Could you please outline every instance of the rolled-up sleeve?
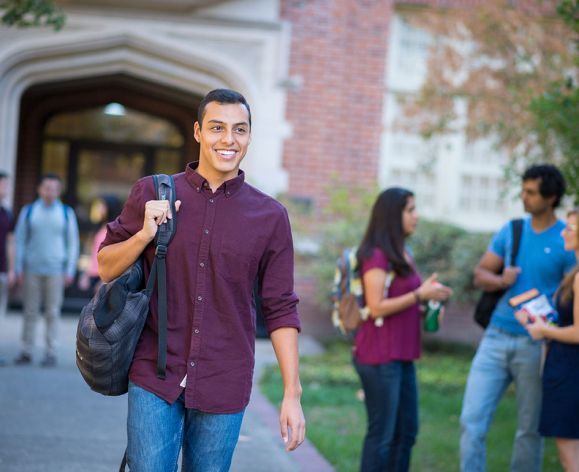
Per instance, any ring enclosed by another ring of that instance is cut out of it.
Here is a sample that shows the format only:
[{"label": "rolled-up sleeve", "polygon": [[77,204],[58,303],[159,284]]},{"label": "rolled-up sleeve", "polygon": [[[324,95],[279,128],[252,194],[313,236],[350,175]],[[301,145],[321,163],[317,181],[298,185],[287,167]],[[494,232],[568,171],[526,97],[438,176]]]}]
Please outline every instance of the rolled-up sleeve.
[{"label": "rolled-up sleeve", "polygon": [[114,220],[108,223],[105,237],[99,248],[99,250],[106,246],[127,240],[128,239],[142,229],[143,223],[145,205],[146,201],[153,199],[154,195],[154,191],[151,177],[144,177],[137,181],[134,185],[120,215]]},{"label": "rolled-up sleeve", "polygon": [[286,210],[282,207],[275,225],[266,250],[260,262],[259,278],[260,294],[262,301],[262,309],[268,334],[282,327],[292,327],[301,332],[301,327],[297,310],[298,298],[294,291],[294,256],[293,243],[289,219]]}]

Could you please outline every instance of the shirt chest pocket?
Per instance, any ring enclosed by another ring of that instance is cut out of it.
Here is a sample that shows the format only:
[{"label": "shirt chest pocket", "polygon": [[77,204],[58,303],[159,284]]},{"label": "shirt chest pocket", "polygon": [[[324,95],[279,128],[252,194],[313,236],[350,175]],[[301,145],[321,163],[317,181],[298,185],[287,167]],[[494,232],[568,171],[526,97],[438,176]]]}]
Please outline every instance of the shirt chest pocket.
[{"label": "shirt chest pocket", "polygon": [[258,257],[257,252],[257,239],[249,237],[240,237],[241,231],[234,234],[224,234],[216,251],[213,255],[215,269],[225,279],[241,282],[253,280],[257,274]]}]

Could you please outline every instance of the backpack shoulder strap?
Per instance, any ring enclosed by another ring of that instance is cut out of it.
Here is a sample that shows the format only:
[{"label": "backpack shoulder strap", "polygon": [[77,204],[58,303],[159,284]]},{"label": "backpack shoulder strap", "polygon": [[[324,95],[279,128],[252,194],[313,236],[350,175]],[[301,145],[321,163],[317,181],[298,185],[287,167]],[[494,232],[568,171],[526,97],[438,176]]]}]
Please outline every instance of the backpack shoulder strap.
[{"label": "backpack shoulder strap", "polygon": [[72,210],[72,208],[64,203],[62,203],[62,207],[63,211],[65,225],[64,226],[64,237],[65,247],[68,247],[68,235],[69,221],[70,217],[69,214],[69,210]]},{"label": "backpack shoulder strap", "polygon": [[157,251],[166,251],[167,248],[174,235],[176,228],[176,210],[175,206],[176,196],[175,184],[172,176],[164,174],[153,175],[153,179],[158,200],[167,200],[169,201],[172,218],[167,220],[167,222],[161,225],[158,230],[155,239],[155,244],[157,248]]},{"label": "backpack shoulder strap", "polygon": [[34,204],[34,202],[29,204],[24,207],[23,211],[25,211],[25,219],[26,235],[26,239],[27,243],[30,239],[31,235],[31,216]]},{"label": "backpack shoulder strap", "polygon": [[25,218],[28,222],[30,220],[33,207],[34,203],[30,203],[30,204],[25,205]]},{"label": "backpack shoulder strap", "polygon": [[[175,206],[176,194],[174,181],[171,175],[159,174],[153,177],[157,199],[162,200],[169,200],[172,218],[158,228],[155,240],[156,249],[155,252],[155,259],[149,278],[157,281],[158,317],[158,345],[157,368],[157,377],[161,379],[166,379],[167,326],[167,295],[166,272],[166,256],[168,246],[174,235],[176,227],[176,211]],[[147,287],[152,289],[150,279]]]},{"label": "backpack shoulder strap", "polygon": [[519,218],[520,219],[515,219],[511,221],[511,227],[513,239],[512,249],[510,262],[511,266],[515,265],[516,260],[519,251],[523,228],[524,220]]}]

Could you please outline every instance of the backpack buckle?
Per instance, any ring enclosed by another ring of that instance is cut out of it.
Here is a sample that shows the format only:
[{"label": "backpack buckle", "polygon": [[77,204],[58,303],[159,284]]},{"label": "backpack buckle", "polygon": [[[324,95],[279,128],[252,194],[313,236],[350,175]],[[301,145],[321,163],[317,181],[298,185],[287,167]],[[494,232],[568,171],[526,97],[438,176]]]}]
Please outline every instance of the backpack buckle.
[{"label": "backpack buckle", "polygon": [[160,258],[165,258],[167,253],[167,246],[162,244],[160,244],[156,246],[155,255]]}]

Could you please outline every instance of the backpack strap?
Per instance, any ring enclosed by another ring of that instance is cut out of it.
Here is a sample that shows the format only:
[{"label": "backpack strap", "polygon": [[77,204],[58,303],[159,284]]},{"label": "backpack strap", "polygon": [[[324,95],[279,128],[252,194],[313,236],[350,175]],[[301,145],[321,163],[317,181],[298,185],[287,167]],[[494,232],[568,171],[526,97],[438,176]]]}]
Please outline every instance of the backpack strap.
[{"label": "backpack strap", "polygon": [[61,202],[63,211],[65,225],[64,226],[64,239],[65,247],[68,247],[68,238],[69,216],[69,206]]},{"label": "backpack strap", "polygon": [[158,345],[157,368],[157,377],[164,380],[166,376],[167,329],[167,295],[166,272],[166,257],[168,246],[174,235],[176,228],[176,210],[175,206],[176,194],[174,181],[172,176],[163,174],[153,175],[153,180],[156,192],[157,199],[169,201],[172,217],[171,219],[159,226],[154,242],[156,247],[155,252],[155,256],[147,284],[147,290],[152,291],[156,280],[157,284],[158,318]]},{"label": "backpack strap", "polygon": [[30,221],[31,219],[31,215],[34,203],[29,203],[31,204],[26,205],[25,209],[26,213],[25,212],[26,232],[26,243],[28,243],[30,239],[31,235],[31,225]]},{"label": "backpack strap", "polygon": [[511,221],[511,226],[513,241],[511,251],[510,265],[514,266],[519,251],[522,234],[524,219],[515,219]]},{"label": "backpack strap", "polygon": [[[156,194],[157,200],[169,200],[172,218],[167,220],[167,222],[159,226],[154,241],[156,247],[155,252],[155,257],[150,271],[145,290],[151,293],[157,281],[158,309],[158,347],[157,370],[157,377],[164,380],[166,376],[167,327],[167,297],[166,274],[166,257],[168,246],[174,236],[176,228],[176,210],[175,206],[176,196],[175,184],[172,176],[162,174],[152,175]],[[127,450],[126,448],[119,468],[119,472],[125,472],[127,464]]]}]

